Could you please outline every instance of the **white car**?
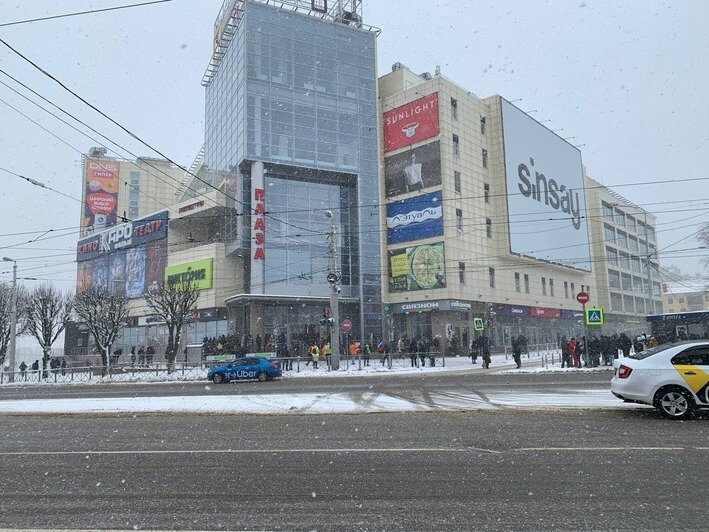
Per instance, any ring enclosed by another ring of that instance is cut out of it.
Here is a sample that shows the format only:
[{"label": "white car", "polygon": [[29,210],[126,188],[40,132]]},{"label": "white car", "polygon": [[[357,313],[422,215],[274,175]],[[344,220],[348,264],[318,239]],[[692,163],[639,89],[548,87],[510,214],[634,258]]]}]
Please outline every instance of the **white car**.
[{"label": "white car", "polygon": [[709,341],[691,341],[666,345],[650,349],[626,358],[617,359],[614,364],[615,373],[611,383],[611,391],[617,397],[626,401],[647,404],[655,407],[665,416],[674,419],[683,419],[689,417],[696,408],[709,408]]}]

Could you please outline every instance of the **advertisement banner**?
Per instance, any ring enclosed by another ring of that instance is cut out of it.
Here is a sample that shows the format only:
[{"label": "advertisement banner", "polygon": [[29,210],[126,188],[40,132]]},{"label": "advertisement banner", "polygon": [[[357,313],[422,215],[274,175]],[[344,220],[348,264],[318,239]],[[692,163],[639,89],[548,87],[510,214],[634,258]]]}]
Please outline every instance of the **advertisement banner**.
[{"label": "advertisement banner", "polygon": [[98,234],[80,240],[77,245],[77,262],[94,259],[103,255],[112,254],[118,250],[139,246],[147,243],[166,238],[168,225],[168,211],[161,212],[130,222],[116,226]]},{"label": "advertisement banner", "polygon": [[385,188],[387,198],[440,185],[442,181],[441,168],[440,142],[437,141],[385,158]]},{"label": "advertisement banner", "polygon": [[77,288],[90,286],[124,294],[129,299],[141,298],[149,290],[158,288],[162,282],[167,261],[167,239],[163,239],[118,251],[92,259],[83,261],[78,264],[77,279]]},{"label": "advertisement banner", "polygon": [[444,243],[417,246],[388,252],[389,272],[389,291],[394,292],[400,292],[442,288],[446,287]]},{"label": "advertisement banner", "polygon": [[201,260],[170,266],[165,269],[164,279],[166,285],[181,284],[193,285],[197,291],[211,289],[213,285],[213,258]]},{"label": "advertisement banner", "polygon": [[559,318],[561,317],[561,310],[552,308],[533,307],[529,307],[529,315],[533,317]]},{"label": "advertisement banner", "polygon": [[[507,101],[502,99],[503,126],[510,241],[510,251],[520,255],[590,271],[590,254],[586,212],[586,204],[580,151]],[[530,213],[536,213],[536,219],[541,211],[547,213],[549,220],[530,222]],[[553,231],[553,241],[550,247],[550,231]]]},{"label": "advertisement banner", "polygon": [[385,153],[394,150],[420,142],[438,135],[440,130],[439,119],[438,93],[434,93],[384,113],[383,117]]},{"label": "advertisement banner", "polygon": [[84,200],[83,215],[81,225],[81,236],[97,233],[116,224],[117,220],[117,212],[120,166],[118,161],[108,160],[86,159],[84,171]]},{"label": "advertisement banner", "polygon": [[389,244],[394,244],[439,236],[443,236],[442,193],[439,191],[392,203],[387,205],[387,235]]}]

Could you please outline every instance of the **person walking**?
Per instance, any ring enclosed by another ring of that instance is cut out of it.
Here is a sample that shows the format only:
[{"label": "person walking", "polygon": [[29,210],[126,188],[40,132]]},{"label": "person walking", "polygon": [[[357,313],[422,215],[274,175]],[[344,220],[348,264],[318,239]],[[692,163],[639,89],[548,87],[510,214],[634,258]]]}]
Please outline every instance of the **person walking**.
[{"label": "person walking", "polygon": [[421,367],[425,367],[425,363],[427,354],[427,348],[426,344],[423,339],[420,339],[417,343],[418,353],[421,365]]},{"label": "person walking", "polygon": [[408,350],[409,355],[411,364],[411,367],[418,367],[417,355],[418,345],[416,339],[412,338],[411,342],[409,343]]},{"label": "person walking", "polygon": [[24,361],[19,365],[20,373],[21,376],[24,380],[26,373],[27,367],[28,367],[26,363]]},{"label": "person walking", "polygon": [[488,369],[490,368],[491,360],[491,356],[489,348],[487,345],[484,345],[482,351],[482,359],[483,363],[482,365],[483,369]]},{"label": "person walking", "polygon": [[521,368],[521,353],[522,347],[520,344],[519,338],[512,338],[511,342],[512,346],[512,350],[513,358],[517,366],[517,369]]},{"label": "person walking", "polygon": [[621,333],[618,340],[619,347],[622,352],[624,357],[629,357],[632,346],[632,342],[626,333]]},{"label": "person walking", "polygon": [[367,342],[364,347],[363,358],[365,367],[366,366],[370,366],[370,360],[372,353],[372,347],[371,343]]},{"label": "person walking", "polygon": [[580,360],[577,351],[577,344],[576,340],[573,336],[569,343],[569,350],[571,355],[573,367],[578,368],[580,367]]},{"label": "person walking", "polygon": [[331,353],[332,355],[331,345],[329,341],[326,341],[323,345],[322,353],[325,358],[326,365],[329,369],[331,366]]},{"label": "person walking", "polygon": [[569,347],[569,343],[564,335],[562,336],[560,342],[561,343],[562,357],[561,367],[562,369],[566,367],[567,369],[571,367],[571,356]]}]

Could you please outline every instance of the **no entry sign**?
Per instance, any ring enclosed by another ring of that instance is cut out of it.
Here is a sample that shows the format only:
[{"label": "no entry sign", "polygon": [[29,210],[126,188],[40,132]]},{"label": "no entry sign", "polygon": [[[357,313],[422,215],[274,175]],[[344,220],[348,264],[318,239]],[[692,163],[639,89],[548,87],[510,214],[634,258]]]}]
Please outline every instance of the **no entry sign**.
[{"label": "no entry sign", "polygon": [[588,293],[584,292],[581,292],[577,294],[576,298],[579,303],[583,305],[587,304],[590,300],[590,297]]}]

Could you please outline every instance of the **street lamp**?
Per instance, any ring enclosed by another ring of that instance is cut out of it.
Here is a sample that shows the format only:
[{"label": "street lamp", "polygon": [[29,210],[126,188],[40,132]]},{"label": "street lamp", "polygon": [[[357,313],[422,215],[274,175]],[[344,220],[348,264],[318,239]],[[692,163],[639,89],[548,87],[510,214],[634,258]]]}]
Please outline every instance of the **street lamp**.
[{"label": "street lamp", "polygon": [[16,350],[16,333],[17,311],[17,262],[11,258],[7,257],[3,257],[3,261],[13,263],[13,279],[11,299],[10,333],[10,337],[8,349],[9,367],[10,369],[9,378],[10,383],[14,381]]},{"label": "street lamp", "polygon": [[331,223],[329,238],[329,270],[327,280],[331,286],[330,297],[331,316],[332,323],[330,331],[331,365],[331,369],[335,371],[339,370],[340,354],[339,327],[339,294],[341,290],[339,285],[340,277],[337,267],[337,229],[333,218],[333,214],[330,210],[326,210],[324,215]]}]

